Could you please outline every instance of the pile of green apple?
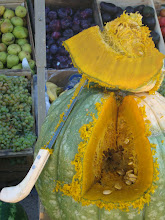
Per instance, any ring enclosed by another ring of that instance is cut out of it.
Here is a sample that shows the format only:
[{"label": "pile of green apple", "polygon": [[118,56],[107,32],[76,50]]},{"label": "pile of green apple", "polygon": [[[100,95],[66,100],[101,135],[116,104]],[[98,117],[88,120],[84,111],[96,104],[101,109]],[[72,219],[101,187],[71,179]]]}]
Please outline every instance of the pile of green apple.
[{"label": "pile of green apple", "polygon": [[31,59],[32,48],[31,47],[28,40],[28,30],[26,26],[26,17],[27,11],[25,7],[20,5],[15,8],[15,10],[5,8],[4,6],[0,6],[0,59],[0,69],[22,69],[22,59],[27,58],[29,65],[31,69],[32,73],[34,73],[35,63],[35,61]]}]

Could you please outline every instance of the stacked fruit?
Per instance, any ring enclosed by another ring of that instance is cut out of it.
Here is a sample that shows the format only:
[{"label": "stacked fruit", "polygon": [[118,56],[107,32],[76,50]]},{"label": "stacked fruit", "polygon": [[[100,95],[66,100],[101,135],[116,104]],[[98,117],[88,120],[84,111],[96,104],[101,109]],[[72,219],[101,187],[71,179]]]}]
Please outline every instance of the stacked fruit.
[{"label": "stacked fruit", "polygon": [[4,75],[0,75],[0,107],[1,105],[0,112],[0,149],[12,149],[16,151],[22,150],[26,148],[32,147],[36,139],[36,137],[32,130],[34,125],[34,119],[31,113],[32,99],[29,90],[30,87],[27,79],[23,77],[8,77]]},{"label": "stacked fruit", "polygon": [[32,70],[33,73],[35,67],[35,63],[31,58],[32,49],[30,43],[29,45],[28,36],[28,30],[26,26],[26,17],[27,11],[25,7],[21,6],[17,6],[15,10],[5,8],[4,6],[0,6],[0,29],[2,36],[0,46],[0,69],[6,69],[4,68],[13,69],[22,69],[22,62],[23,58],[27,58],[27,59]]},{"label": "stacked fruit", "polygon": [[162,34],[164,39],[165,39],[165,8],[162,8],[160,12],[159,21],[159,22],[161,29]]},{"label": "stacked fruit", "polygon": [[155,29],[156,21],[155,16],[155,12],[153,8],[149,6],[141,5],[140,5],[136,7],[127,6],[127,7],[123,9],[120,7],[118,7],[114,4],[105,2],[101,2],[100,5],[101,13],[103,22],[105,25],[105,23],[113,20],[120,16],[124,11],[127,13],[133,13],[137,12],[141,14],[143,16],[142,21],[145,26],[149,26],[148,27],[151,31],[151,36],[154,42],[156,47],[158,47],[158,45],[160,38],[159,34],[153,29]]},{"label": "stacked fruit", "polygon": [[46,9],[46,29],[47,51],[47,68],[61,69],[68,68],[73,66],[71,63],[71,59],[68,53],[62,45],[62,42],[85,29],[95,25],[94,22],[92,9],[88,8],[87,8],[83,10],[77,9],[79,10],[75,10],[71,8],[59,8],[53,11],[51,11],[47,6]]}]

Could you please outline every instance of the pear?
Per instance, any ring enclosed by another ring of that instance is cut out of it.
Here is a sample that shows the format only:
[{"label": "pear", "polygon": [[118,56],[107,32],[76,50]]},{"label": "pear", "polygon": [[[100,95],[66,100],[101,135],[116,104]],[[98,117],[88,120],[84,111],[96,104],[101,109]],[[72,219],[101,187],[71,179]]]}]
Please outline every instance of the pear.
[{"label": "pear", "polygon": [[31,59],[29,59],[28,62],[29,65],[32,70],[35,68],[35,61]]},{"label": "pear", "polygon": [[8,55],[7,58],[7,68],[12,68],[14,66],[18,65],[19,61],[19,59],[17,55],[10,54],[12,55]]},{"label": "pear", "polygon": [[21,52],[21,47],[17,44],[12,44],[8,46],[7,50],[8,54],[12,54],[16,55],[20,54],[18,53]]},{"label": "pear", "polygon": [[4,14],[5,10],[5,6],[0,6],[0,16],[2,16]]},{"label": "pear", "polygon": [[13,31],[14,36],[19,39],[22,38],[27,38],[28,36],[28,32],[27,28],[20,26],[16,26]]},{"label": "pear", "polygon": [[9,33],[13,31],[13,26],[11,22],[9,21],[11,20],[5,19],[3,23],[1,25],[1,32],[4,33]]},{"label": "pear", "polygon": [[7,56],[8,56],[6,52],[0,52],[0,61],[4,64],[6,64],[7,60]]},{"label": "pear", "polygon": [[1,25],[4,21],[6,19],[2,18],[0,20],[0,27]]},{"label": "pear", "polygon": [[4,66],[2,62],[0,60],[0,69],[3,69]]},{"label": "pear", "polygon": [[6,33],[2,35],[2,42],[8,46],[9,45],[14,43],[15,39],[14,35],[11,33]]},{"label": "pear", "polygon": [[15,16],[15,15],[14,11],[10,9],[6,9],[6,10],[3,15],[3,18],[6,19],[10,19]]},{"label": "pear", "polygon": [[17,65],[12,67],[11,69],[22,69],[22,64],[20,63]]},{"label": "pear", "polygon": [[15,26],[23,26],[23,22],[24,23],[22,18],[15,16],[13,18],[12,16],[11,23]]},{"label": "pear", "polygon": [[15,10],[16,17],[17,16],[21,18],[24,18],[26,16],[27,12],[26,8],[23,6],[17,6]]},{"label": "pear", "polygon": [[17,44],[21,46],[29,42],[28,41],[27,39],[17,39],[16,41],[16,45]]},{"label": "pear", "polygon": [[0,43],[0,52],[6,52],[7,51],[7,47],[4,43]]},{"label": "pear", "polygon": [[25,44],[21,46],[23,52],[24,51],[31,53],[32,51],[31,45],[29,44]]},{"label": "pear", "polygon": [[31,59],[31,57],[30,53],[25,51],[21,51],[18,55],[18,56],[21,62],[25,57],[28,61],[29,60]]}]

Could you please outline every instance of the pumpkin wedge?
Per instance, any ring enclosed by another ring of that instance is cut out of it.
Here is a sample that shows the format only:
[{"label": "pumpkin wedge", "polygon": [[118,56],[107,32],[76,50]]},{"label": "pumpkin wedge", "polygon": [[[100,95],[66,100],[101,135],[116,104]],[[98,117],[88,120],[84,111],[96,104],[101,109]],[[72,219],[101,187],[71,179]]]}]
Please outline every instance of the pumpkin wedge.
[{"label": "pumpkin wedge", "polygon": [[111,22],[108,22],[102,33],[98,26],[91,27],[72,37],[64,42],[64,46],[69,52],[75,67],[90,80],[96,82],[105,87],[114,88],[136,92],[140,92],[153,90],[156,91],[159,87],[162,81],[163,77],[162,69],[164,56],[155,47],[150,35],[150,31],[146,26],[142,26],[141,15],[136,13],[135,14],[131,13],[130,15],[124,13],[123,15]]}]

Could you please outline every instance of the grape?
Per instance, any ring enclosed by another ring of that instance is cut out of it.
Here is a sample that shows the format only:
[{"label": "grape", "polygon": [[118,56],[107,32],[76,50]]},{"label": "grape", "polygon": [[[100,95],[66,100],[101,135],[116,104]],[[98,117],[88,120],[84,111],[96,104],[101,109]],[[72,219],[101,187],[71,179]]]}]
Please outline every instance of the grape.
[{"label": "grape", "polygon": [[[4,75],[0,75],[0,87],[1,91],[0,98],[0,106],[1,104],[0,111],[0,149],[12,149],[16,151],[22,150],[26,148],[32,147],[34,142],[35,142],[36,138],[35,134],[32,132],[34,123],[34,119],[31,113],[32,99],[30,93],[30,83],[27,78],[23,77],[8,77]],[[5,92],[3,91],[8,90]]]}]

